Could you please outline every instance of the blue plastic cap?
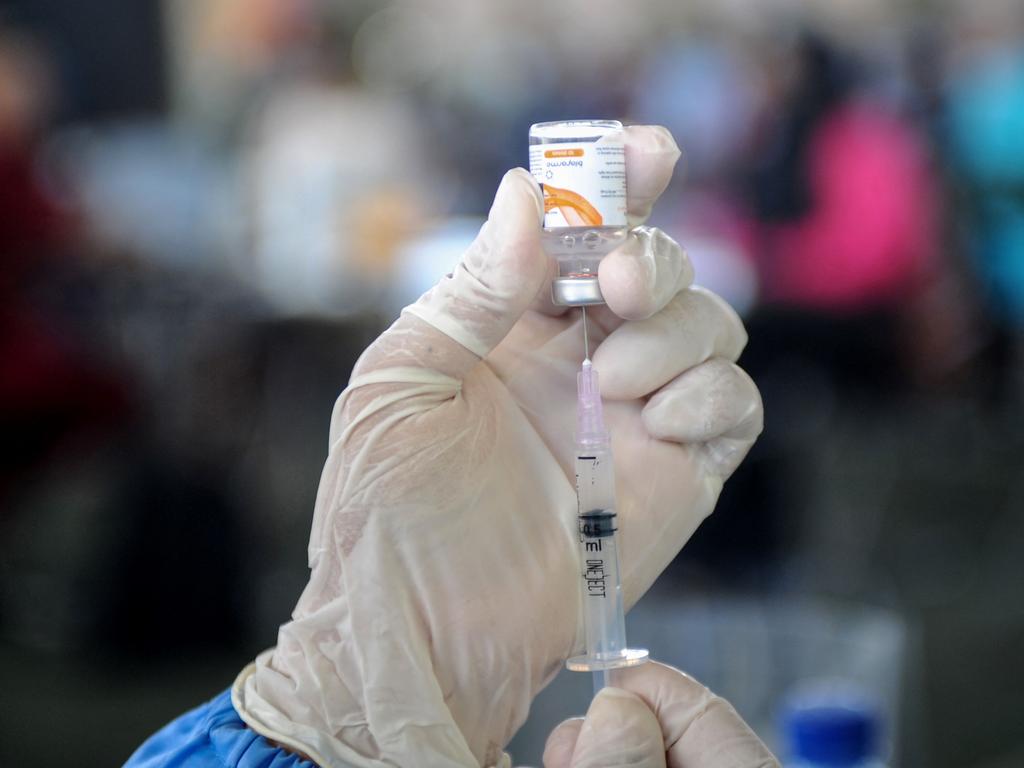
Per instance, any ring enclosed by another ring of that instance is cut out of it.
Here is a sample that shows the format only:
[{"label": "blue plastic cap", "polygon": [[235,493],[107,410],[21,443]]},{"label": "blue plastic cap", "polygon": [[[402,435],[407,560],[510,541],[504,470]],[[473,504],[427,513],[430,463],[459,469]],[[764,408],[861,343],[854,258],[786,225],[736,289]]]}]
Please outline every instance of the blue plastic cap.
[{"label": "blue plastic cap", "polygon": [[847,766],[854,765],[875,755],[878,742],[878,722],[873,710],[853,706],[833,705],[795,707],[786,713],[784,726],[792,757],[807,762],[824,766]]}]

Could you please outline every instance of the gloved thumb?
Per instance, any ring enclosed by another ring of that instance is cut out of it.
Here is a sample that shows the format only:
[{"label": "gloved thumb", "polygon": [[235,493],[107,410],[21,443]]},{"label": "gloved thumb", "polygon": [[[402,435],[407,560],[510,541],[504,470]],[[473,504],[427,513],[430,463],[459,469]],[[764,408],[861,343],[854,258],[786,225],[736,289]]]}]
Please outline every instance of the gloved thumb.
[{"label": "gloved thumb", "polygon": [[[538,185],[526,170],[518,168],[506,173],[498,189],[487,220],[455,270],[403,312],[416,316],[480,358],[485,357],[504,337],[542,289],[549,274],[549,261],[540,246],[540,226],[543,215],[543,199]],[[447,371],[457,377],[460,371]]]},{"label": "gloved thumb", "polygon": [[545,768],[666,768],[665,746],[661,727],[656,716],[636,694],[617,688],[605,687],[594,697],[585,719],[566,720],[552,732],[547,742],[543,759]]}]

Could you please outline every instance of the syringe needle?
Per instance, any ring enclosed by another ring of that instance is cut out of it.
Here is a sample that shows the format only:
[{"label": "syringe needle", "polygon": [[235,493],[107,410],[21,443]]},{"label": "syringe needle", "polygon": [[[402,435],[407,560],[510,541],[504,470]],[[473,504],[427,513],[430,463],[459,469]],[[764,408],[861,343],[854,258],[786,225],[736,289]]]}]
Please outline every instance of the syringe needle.
[{"label": "syringe needle", "polygon": [[585,360],[589,360],[589,344],[586,310],[585,305],[581,306],[583,331],[585,355]]}]

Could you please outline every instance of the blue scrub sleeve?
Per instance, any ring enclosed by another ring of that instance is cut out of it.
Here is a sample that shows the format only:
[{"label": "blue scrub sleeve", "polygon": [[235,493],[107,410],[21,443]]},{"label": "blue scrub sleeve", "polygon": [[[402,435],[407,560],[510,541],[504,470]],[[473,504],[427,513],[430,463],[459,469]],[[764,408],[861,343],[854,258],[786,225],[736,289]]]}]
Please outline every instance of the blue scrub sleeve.
[{"label": "blue scrub sleeve", "polygon": [[317,768],[313,763],[272,744],[247,726],[241,719],[231,703],[231,691],[229,688],[207,703],[181,716],[150,737],[125,763],[125,768]]}]

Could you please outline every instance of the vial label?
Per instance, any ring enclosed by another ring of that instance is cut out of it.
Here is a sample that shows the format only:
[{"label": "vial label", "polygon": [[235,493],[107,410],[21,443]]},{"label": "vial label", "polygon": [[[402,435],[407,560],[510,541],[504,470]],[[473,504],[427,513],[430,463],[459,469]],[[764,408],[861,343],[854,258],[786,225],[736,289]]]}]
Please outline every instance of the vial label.
[{"label": "vial label", "polygon": [[544,228],[624,226],[626,222],[626,180],[624,146],[620,133],[611,133],[594,142],[533,144],[530,148],[530,171],[542,186],[545,208]]}]

